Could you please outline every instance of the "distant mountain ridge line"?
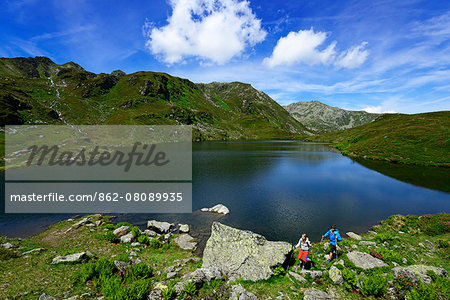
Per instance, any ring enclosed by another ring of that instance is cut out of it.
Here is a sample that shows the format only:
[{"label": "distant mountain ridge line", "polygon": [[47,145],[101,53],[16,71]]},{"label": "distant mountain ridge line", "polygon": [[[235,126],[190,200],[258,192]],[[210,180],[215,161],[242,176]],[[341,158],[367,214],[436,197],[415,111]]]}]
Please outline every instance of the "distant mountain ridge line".
[{"label": "distant mountain ridge line", "polygon": [[310,133],[303,125],[290,116],[287,111],[266,94],[253,88],[250,84],[237,82],[227,83],[214,82],[210,83],[194,83],[187,79],[172,76],[164,73],[141,71],[130,74],[117,70],[109,74],[88,72],[76,63],[71,62],[60,65],[45,57],[33,58],[0,58],[0,96],[2,108],[2,127],[6,124],[169,124],[187,124],[193,126],[195,140],[251,139],[274,139],[297,138],[301,135]]},{"label": "distant mountain ridge line", "polygon": [[371,122],[377,119],[382,114],[375,114],[362,111],[352,111],[330,106],[316,100],[312,101],[292,103],[286,106],[283,106],[289,113],[293,117],[298,121],[303,124],[312,132],[318,134],[325,132],[342,130],[357,127]]}]

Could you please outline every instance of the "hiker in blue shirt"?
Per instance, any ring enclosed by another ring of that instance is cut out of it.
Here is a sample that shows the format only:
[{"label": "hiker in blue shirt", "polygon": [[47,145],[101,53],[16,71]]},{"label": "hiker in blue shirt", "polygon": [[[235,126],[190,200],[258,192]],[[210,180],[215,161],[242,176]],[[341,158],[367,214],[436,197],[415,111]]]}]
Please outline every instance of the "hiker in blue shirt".
[{"label": "hiker in blue shirt", "polygon": [[335,254],[336,252],[336,258],[338,257],[337,252],[337,242],[342,241],[342,239],[339,233],[339,231],[334,224],[331,228],[325,235],[322,235],[322,238],[328,237],[329,235],[330,243],[330,248],[329,261],[328,259],[326,263],[329,263],[331,260],[334,252]]}]

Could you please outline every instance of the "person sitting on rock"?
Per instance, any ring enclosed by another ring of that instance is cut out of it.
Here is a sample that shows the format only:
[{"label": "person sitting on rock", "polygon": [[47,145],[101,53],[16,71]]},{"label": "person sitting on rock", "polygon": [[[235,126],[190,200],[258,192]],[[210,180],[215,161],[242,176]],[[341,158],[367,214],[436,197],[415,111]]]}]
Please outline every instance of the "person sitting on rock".
[{"label": "person sitting on rock", "polygon": [[324,238],[329,236],[330,242],[330,249],[329,258],[326,263],[328,263],[332,260],[333,254],[334,253],[336,254],[336,258],[338,257],[337,250],[337,242],[343,241],[339,233],[339,231],[334,224],[331,228],[325,235],[322,235],[322,238]]},{"label": "person sitting on rock", "polygon": [[300,250],[298,256],[299,260],[300,258],[300,263],[302,267],[302,271],[303,270],[305,269],[305,265],[308,259],[309,251],[309,250],[312,246],[309,239],[306,235],[307,234],[302,234],[302,236],[299,240],[295,248],[298,248],[300,245]]}]

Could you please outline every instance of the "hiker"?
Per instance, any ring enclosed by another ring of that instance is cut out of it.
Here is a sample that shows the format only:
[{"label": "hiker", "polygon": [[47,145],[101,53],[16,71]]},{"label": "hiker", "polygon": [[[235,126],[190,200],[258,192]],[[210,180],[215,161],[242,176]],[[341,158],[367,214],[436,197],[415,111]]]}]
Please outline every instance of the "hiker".
[{"label": "hiker", "polygon": [[295,248],[298,248],[300,246],[298,257],[300,259],[301,267],[302,265],[302,270],[305,270],[305,265],[308,259],[309,250],[312,246],[309,239],[306,235],[307,234],[302,234],[302,236],[299,240]]},{"label": "hiker", "polygon": [[337,249],[337,242],[343,241],[339,233],[339,231],[334,224],[331,228],[325,235],[322,235],[322,238],[328,237],[329,235],[330,243],[330,249],[329,258],[326,263],[329,263],[332,259],[333,253],[336,253],[336,258],[338,258]]}]

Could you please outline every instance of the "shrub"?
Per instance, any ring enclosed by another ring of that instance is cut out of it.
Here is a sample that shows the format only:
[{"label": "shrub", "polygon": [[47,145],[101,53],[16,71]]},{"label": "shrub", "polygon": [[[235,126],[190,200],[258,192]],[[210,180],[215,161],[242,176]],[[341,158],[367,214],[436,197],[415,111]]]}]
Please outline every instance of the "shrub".
[{"label": "shrub", "polygon": [[445,239],[439,239],[437,243],[437,247],[440,248],[449,248],[450,244],[449,246],[449,241]]},{"label": "shrub", "polygon": [[124,226],[129,226],[130,228],[134,226],[128,222],[120,222],[114,227],[117,228]]},{"label": "shrub", "polygon": [[106,229],[111,230],[116,229],[116,226],[112,224],[107,224],[105,227]]},{"label": "shrub", "polygon": [[388,280],[383,276],[371,276],[367,278],[362,280],[361,289],[361,293],[365,296],[373,295],[374,296],[379,297],[384,296],[387,292]]},{"label": "shrub", "polygon": [[157,249],[161,247],[162,245],[162,244],[159,240],[155,239],[152,239],[149,244],[150,247],[154,249]]},{"label": "shrub", "polygon": [[426,234],[433,236],[443,234],[450,233],[450,214],[440,213],[442,214],[430,215],[426,215],[419,217],[418,227]]},{"label": "shrub", "polygon": [[282,276],[286,274],[286,270],[280,265],[278,265],[274,270],[274,276]]},{"label": "shrub", "polygon": [[347,269],[343,269],[341,272],[344,280],[343,284],[346,289],[350,291],[356,288],[357,286],[357,281],[356,274],[351,271]]},{"label": "shrub", "polygon": [[193,296],[197,291],[197,289],[195,283],[192,281],[188,281],[190,282],[186,283],[182,292],[182,297],[191,296]]},{"label": "shrub", "polygon": [[401,264],[402,262],[402,256],[396,252],[391,251],[387,249],[381,249],[377,250],[371,250],[370,253],[371,256],[375,257],[384,261],[387,263],[394,262]]},{"label": "shrub", "polygon": [[384,243],[386,241],[392,240],[393,236],[392,234],[386,233],[379,233],[381,234],[377,234],[374,238],[377,243]]},{"label": "shrub", "polygon": [[138,238],[138,242],[142,244],[148,245],[150,241],[149,237],[145,235],[140,235]]},{"label": "shrub", "polygon": [[139,228],[136,226],[132,226],[131,231],[133,238],[136,239],[139,235],[140,237],[141,232]]},{"label": "shrub", "polygon": [[162,294],[164,300],[170,300],[174,299],[176,295],[175,290],[175,286],[174,288],[175,283],[173,282],[171,282],[167,287],[161,290],[161,294]]},{"label": "shrub", "polygon": [[119,238],[110,231],[108,231],[105,235],[104,237],[108,242],[113,243],[117,243],[119,242]]},{"label": "shrub", "polygon": [[0,248],[0,261],[7,260],[12,258],[16,258],[17,256],[17,254],[13,251],[9,249]]},{"label": "shrub", "polygon": [[147,266],[147,265],[143,263],[138,263],[140,264],[134,264],[129,267],[126,272],[126,273],[127,280],[136,281],[134,280],[141,279],[150,278],[152,275],[152,269]]}]

